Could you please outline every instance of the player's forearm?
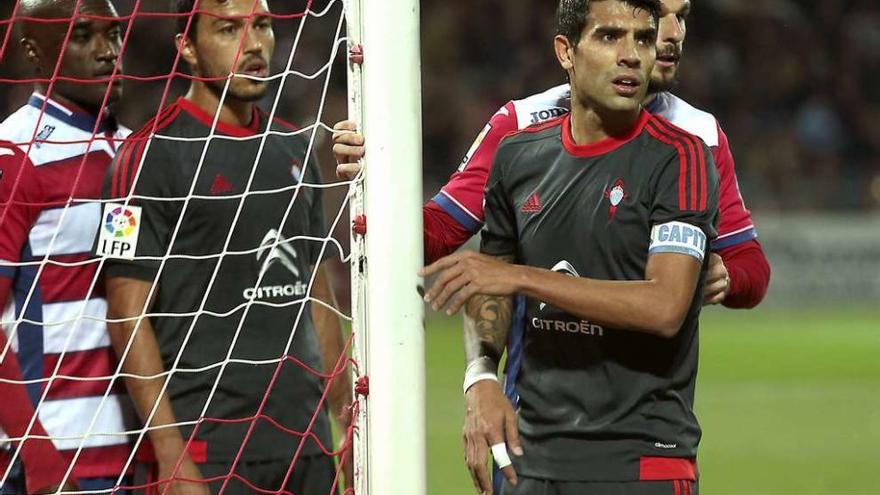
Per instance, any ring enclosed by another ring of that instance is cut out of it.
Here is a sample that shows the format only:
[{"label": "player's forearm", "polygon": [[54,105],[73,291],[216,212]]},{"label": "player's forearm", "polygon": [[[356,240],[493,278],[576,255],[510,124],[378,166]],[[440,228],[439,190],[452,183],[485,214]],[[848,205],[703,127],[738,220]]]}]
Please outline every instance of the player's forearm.
[{"label": "player's forearm", "polygon": [[546,303],[574,316],[600,325],[637,331],[667,338],[674,337],[682,325],[694,296],[695,282],[691,283],[683,273],[682,280],[654,279],[639,281],[612,281],[570,276],[548,270],[523,266],[527,272],[522,279],[526,281],[522,290],[523,294]]},{"label": "player's forearm", "polygon": [[[343,354],[345,345],[339,316],[331,309],[317,302],[311,302],[311,312],[319,345],[321,351],[323,372],[329,375],[336,373],[340,358]],[[341,370],[333,378],[329,393],[330,403],[335,414],[339,414],[351,403],[351,382],[348,370],[347,361],[343,361]],[[329,273],[326,266],[322,265],[315,279],[312,296],[333,308],[337,307],[329,279]]]},{"label": "player's forearm", "polygon": [[[136,330],[134,321],[108,324],[108,329],[112,346],[120,359],[129,341],[133,339],[129,351],[122,364],[122,371],[133,376],[125,379],[128,391],[137,412],[142,421],[146,423],[158,399],[159,405],[150,423],[151,427],[174,424],[176,420],[167,396],[161,393],[166,379],[161,376],[164,370],[152,327],[147,318],[143,318]],[[184,445],[182,436],[177,426],[157,429],[151,429],[148,434],[159,461],[168,460],[176,460]]]},{"label": "player's forearm", "polygon": [[[150,427],[174,424],[176,420],[168,398],[162,391],[167,377],[162,375],[165,371],[155,334],[148,317],[138,318],[144,311],[151,284],[146,282],[111,277],[107,282],[108,318],[108,329],[111,345],[122,363],[122,371],[130,376],[124,379],[134,406],[141,419],[145,424],[158,400],[159,404],[150,422]],[[149,430],[148,434],[159,462],[175,462],[184,448],[183,438],[177,426]],[[123,358],[127,347],[129,352]]]},{"label": "player's forearm", "polygon": [[487,358],[497,366],[501,359],[502,354],[505,347],[513,313],[513,297],[507,296],[494,296],[476,295],[469,300],[466,306],[464,318],[464,336],[466,361],[469,365],[475,361]]},{"label": "player's forearm", "polygon": [[727,307],[741,309],[753,308],[761,302],[766,294],[771,276],[771,268],[760,244],[755,239],[745,243],[720,250],[719,253],[728,271],[730,279],[730,289],[722,304]]}]

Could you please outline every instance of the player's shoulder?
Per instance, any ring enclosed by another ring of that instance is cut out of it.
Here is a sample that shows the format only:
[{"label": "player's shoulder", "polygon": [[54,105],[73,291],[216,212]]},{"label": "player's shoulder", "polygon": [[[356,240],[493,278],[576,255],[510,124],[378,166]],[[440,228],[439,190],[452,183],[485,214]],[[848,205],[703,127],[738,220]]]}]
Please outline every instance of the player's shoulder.
[{"label": "player's shoulder", "polygon": [[556,119],[570,112],[570,84],[563,84],[523,98],[510,101],[504,108],[509,108],[516,119],[518,129],[524,129],[531,126]]},{"label": "player's shoulder", "polygon": [[697,108],[681,98],[669,92],[663,92],[658,94],[649,107],[652,113],[665,119],[675,126],[689,133],[698,137],[710,147],[717,147],[720,141],[718,121],[714,115],[706,111]]},{"label": "player's shoulder", "polygon": [[508,147],[535,145],[539,144],[544,141],[559,142],[565,115],[559,117],[507,133],[502,139],[499,148]]},{"label": "player's shoulder", "polygon": [[708,150],[708,146],[701,137],[680,126],[661,115],[651,114],[644,127],[642,134],[652,146],[669,151],[695,153],[699,150]]},{"label": "player's shoulder", "polygon": [[34,120],[28,106],[23,106],[8,116],[0,125],[0,140],[10,143],[27,143],[32,139]]},{"label": "player's shoulder", "polygon": [[525,160],[531,163],[538,163],[535,158],[544,154],[557,152],[561,142],[562,126],[565,116],[528,127],[524,129],[509,132],[503,137],[496,152],[495,161],[495,166],[505,168]]}]

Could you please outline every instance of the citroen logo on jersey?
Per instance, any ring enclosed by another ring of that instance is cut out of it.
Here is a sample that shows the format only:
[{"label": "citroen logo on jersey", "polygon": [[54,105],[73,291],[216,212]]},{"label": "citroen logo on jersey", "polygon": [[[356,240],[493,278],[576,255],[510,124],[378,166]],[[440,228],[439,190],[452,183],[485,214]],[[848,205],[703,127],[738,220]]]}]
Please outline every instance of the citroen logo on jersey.
[{"label": "citroen logo on jersey", "polygon": [[609,199],[611,204],[609,211],[609,220],[614,220],[618,206],[625,200],[629,198],[629,194],[625,191],[625,185],[622,179],[617,179],[613,186],[609,189],[605,191],[605,197]]},{"label": "citroen logo on jersey", "polygon": [[256,254],[258,261],[262,261],[261,268],[259,274],[261,278],[271,266],[276,263],[280,263],[292,273],[295,277],[299,277],[300,273],[295,263],[298,256],[296,251],[276,229],[270,229],[264,237]]}]

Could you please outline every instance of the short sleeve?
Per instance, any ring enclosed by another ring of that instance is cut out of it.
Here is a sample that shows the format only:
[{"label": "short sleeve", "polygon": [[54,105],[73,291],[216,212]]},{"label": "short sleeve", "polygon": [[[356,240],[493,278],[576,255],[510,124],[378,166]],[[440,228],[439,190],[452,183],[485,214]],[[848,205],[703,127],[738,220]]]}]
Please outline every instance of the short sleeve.
[{"label": "short sleeve", "polygon": [[655,179],[655,194],[650,212],[651,234],[650,254],[670,252],[690,255],[703,262],[710,240],[715,239],[718,214],[718,201],[719,179],[712,155],[706,145],[696,137],[688,135],[676,142],[676,153],[663,163]]},{"label": "short sleeve", "polygon": [[485,192],[485,203],[484,207],[485,221],[481,234],[481,252],[495,256],[507,256],[516,254],[518,246],[516,215],[504,180],[504,148],[501,147],[494,161]]},{"label": "short sleeve", "polygon": [[23,247],[27,242],[29,233],[41,210],[40,202],[41,198],[40,188],[33,165],[26,155],[17,148],[0,144],[0,233],[0,276],[14,277],[16,272],[15,263],[19,262]]},{"label": "short sleeve", "polygon": [[[135,232],[136,244],[134,259],[107,258],[105,272],[107,277],[125,277],[148,281],[155,281],[163,257],[167,254],[171,233],[176,223],[179,205],[175,202],[162,199],[173,197],[172,184],[176,176],[169,176],[168,160],[158,147],[152,146],[146,154],[145,140],[131,139],[124,143],[112,164],[105,180],[103,197],[114,202],[105,205],[129,206],[140,210]],[[111,221],[112,212],[105,206],[102,229]],[[106,255],[99,250],[98,255]]]},{"label": "short sleeve", "polygon": [[503,138],[509,133],[518,129],[518,123],[513,103],[509,102],[494,115],[478,135],[462,161],[458,169],[438,194],[430,200],[436,204],[472,234],[480,230],[483,219],[483,196],[495,155]]}]

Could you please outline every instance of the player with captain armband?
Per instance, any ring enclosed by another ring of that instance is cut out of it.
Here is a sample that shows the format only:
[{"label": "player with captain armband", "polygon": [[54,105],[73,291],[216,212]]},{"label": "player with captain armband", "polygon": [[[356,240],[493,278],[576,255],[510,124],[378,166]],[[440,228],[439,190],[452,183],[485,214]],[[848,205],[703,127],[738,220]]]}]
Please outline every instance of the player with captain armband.
[{"label": "player with captain armband", "polygon": [[[677,495],[697,491],[696,453],[701,431],[693,412],[698,327],[710,240],[717,236],[718,178],[710,151],[700,139],[641,107],[655,60],[660,3],[652,0],[560,1],[555,53],[571,82],[571,113],[505,137],[497,151],[486,188],[485,225],[482,231],[481,254],[466,252],[450,255],[425,268],[422,275],[437,277],[424,299],[435,309],[465,310],[468,412],[465,430],[467,463],[478,492],[493,490],[486,463],[490,451],[505,475],[501,494],[616,494]],[[511,324],[524,326],[522,366],[517,381],[519,401],[516,413],[495,377]]]}]

